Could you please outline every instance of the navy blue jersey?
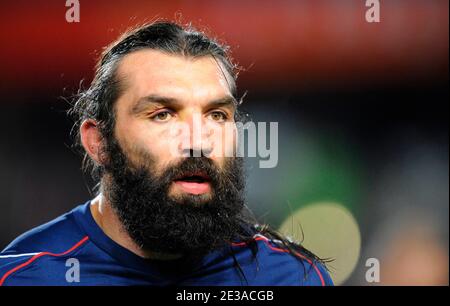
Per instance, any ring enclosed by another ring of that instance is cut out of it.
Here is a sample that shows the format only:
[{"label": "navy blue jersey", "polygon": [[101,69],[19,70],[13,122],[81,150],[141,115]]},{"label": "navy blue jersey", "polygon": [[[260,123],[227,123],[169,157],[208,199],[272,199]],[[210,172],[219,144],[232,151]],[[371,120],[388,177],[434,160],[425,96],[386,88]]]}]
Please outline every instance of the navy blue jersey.
[{"label": "navy blue jersey", "polygon": [[[18,237],[0,253],[0,285],[117,285],[194,286],[275,285],[332,285],[332,280],[322,265],[312,262],[306,258],[302,261],[295,257],[266,237],[260,234],[255,234],[258,251],[255,258],[249,245],[237,241],[224,248],[211,252],[187,269],[184,259],[166,260],[153,260],[145,259],[124,248],[108,237],[96,223],[91,213],[90,201],[67,213]],[[241,272],[237,267],[234,258],[240,264]]]}]

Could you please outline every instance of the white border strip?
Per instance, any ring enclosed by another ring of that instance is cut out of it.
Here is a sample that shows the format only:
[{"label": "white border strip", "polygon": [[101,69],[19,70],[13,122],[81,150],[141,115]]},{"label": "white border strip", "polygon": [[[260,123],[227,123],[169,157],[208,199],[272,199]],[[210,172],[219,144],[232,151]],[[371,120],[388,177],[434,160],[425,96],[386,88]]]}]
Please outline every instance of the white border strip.
[{"label": "white border strip", "polygon": [[20,254],[4,255],[0,255],[0,258],[13,258],[17,257],[32,256],[36,255],[42,252],[37,252],[35,253],[30,253]]}]

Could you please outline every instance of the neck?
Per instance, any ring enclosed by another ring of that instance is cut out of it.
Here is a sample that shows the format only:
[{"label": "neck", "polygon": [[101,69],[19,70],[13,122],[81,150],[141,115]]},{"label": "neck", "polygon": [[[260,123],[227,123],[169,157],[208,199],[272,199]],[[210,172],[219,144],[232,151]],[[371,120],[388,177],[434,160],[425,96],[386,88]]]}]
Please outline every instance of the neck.
[{"label": "neck", "polygon": [[179,254],[168,254],[152,252],[144,249],[137,245],[124,228],[118,217],[106,197],[101,194],[91,201],[90,207],[93,218],[106,235],[118,244],[139,256],[147,259],[166,260],[171,260],[179,258],[183,255]]}]

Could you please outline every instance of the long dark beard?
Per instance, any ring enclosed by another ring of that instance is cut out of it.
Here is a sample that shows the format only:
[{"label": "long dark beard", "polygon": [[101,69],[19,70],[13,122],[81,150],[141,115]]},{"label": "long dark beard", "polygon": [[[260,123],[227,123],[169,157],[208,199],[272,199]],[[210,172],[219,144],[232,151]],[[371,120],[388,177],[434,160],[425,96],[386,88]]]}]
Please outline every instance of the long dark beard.
[{"label": "long dark beard", "polygon": [[[242,158],[227,158],[223,169],[219,169],[212,160],[206,157],[192,157],[184,158],[180,163],[167,167],[162,175],[156,176],[151,173],[155,168],[155,161],[145,152],[134,152],[139,156],[138,160],[146,160],[145,165],[132,165],[116,141],[108,141],[107,152],[109,162],[105,167],[105,173],[108,178],[102,181],[103,192],[110,202],[127,232],[131,237],[142,249],[159,253],[180,254],[190,258],[198,258],[229,243],[245,230],[244,203],[244,185],[245,180],[243,162]],[[169,188],[175,177],[193,170],[201,170],[207,173],[210,178],[212,192],[209,196],[187,195],[176,198],[168,195]]]}]

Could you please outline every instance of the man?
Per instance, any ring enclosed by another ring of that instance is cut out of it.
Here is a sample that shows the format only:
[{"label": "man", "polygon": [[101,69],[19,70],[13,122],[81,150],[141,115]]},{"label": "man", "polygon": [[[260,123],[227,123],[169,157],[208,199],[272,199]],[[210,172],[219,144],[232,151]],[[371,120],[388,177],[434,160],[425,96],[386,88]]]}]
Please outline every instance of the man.
[{"label": "man", "polygon": [[[93,176],[99,183],[98,197],[63,215],[18,237],[0,253],[0,285],[295,285],[331,285],[332,281],[320,260],[301,246],[281,236],[267,226],[258,225],[244,203],[244,177],[241,157],[230,157],[225,153],[236,150],[236,123],[240,118],[236,96],[236,70],[224,47],[199,32],[173,23],[160,21],[143,26],[127,33],[105,50],[98,64],[95,77],[89,89],[79,95],[71,111],[76,120],[77,140],[85,155],[85,166],[90,168]],[[197,125],[202,125],[199,138],[194,136]],[[180,126],[194,133],[178,133]],[[220,137],[229,131],[234,137]]]}]

